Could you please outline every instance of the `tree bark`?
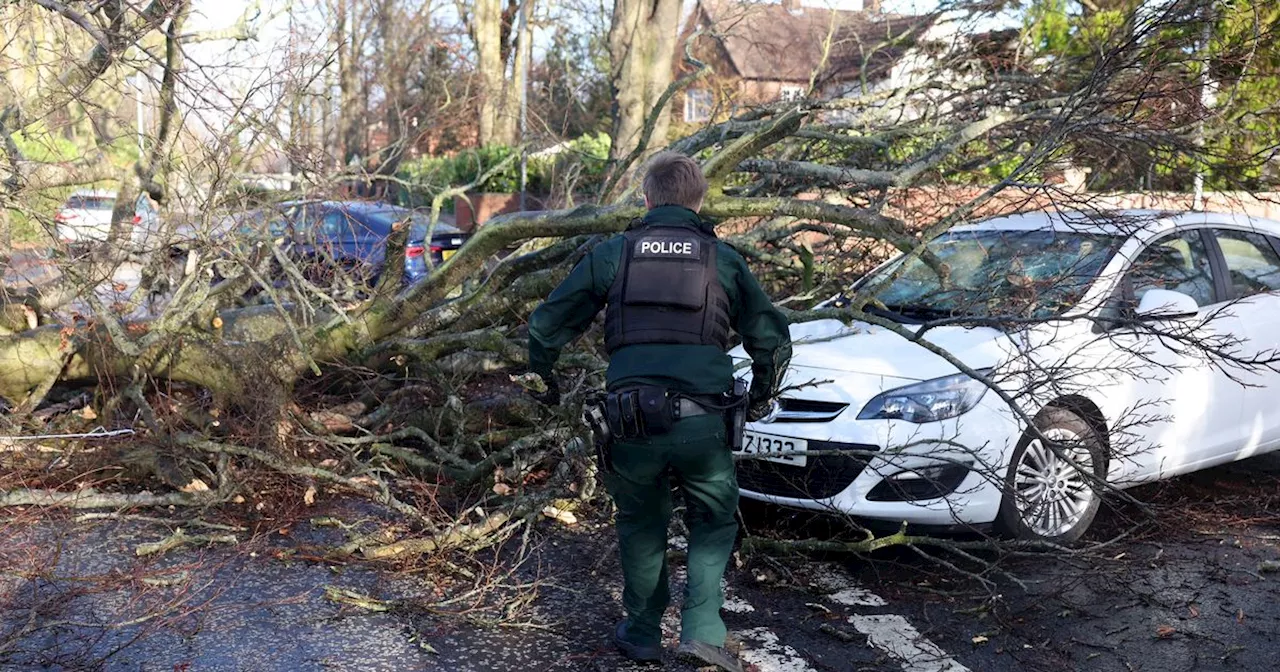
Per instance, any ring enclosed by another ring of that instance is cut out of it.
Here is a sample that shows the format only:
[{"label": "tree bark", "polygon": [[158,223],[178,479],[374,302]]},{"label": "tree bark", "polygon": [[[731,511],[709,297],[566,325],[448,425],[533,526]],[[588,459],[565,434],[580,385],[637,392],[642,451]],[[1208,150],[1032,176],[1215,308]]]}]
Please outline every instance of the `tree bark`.
[{"label": "tree bark", "polygon": [[[514,145],[519,141],[520,94],[526,88],[526,66],[532,60],[532,25],[524,25],[517,15],[516,20],[519,26],[515,48],[515,54],[511,77],[507,79],[501,107],[498,111],[496,120],[498,129],[497,141],[503,144]],[[527,16],[531,17],[534,5],[527,8],[521,7],[521,12],[528,12]],[[535,0],[522,0],[532,4]]]},{"label": "tree bark", "polygon": [[502,44],[503,10],[501,0],[476,0],[470,26],[471,34],[477,55],[477,70],[480,81],[479,141],[481,145],[500,144],[512,144],[514,140],[514,123],[508,123],[505,101],[507,89]]},{"label": "tree bark", "polygon": [[[672,80],[672,70],[682,3],[678,0],[617,0],[608,37],[612,62],[610,81],[615,100],[613,114],[613,141],[609,158],[616,160],[626,157],[637,146],[645,121]],[[670,116],[662,109],[652,135],[654,149],[666,146]]]},{"label": "tree bark", "polygon": [[340,142],[342,167],[347,166],[364,152],[362,126],[363,120],[360,107],[359,74],[360,65],[357,32],[358,19],[354,10],[355,0],[337,0],[337,15],[335,21],[335,46],[338,54],[339,88],[340,96],[338,130]]}]

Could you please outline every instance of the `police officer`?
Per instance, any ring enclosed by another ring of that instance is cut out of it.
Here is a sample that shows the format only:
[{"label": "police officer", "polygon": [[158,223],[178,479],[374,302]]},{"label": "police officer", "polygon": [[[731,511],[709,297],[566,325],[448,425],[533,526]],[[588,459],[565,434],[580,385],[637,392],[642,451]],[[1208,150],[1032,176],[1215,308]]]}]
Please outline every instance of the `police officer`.
[{"label": "police officer", "polygon": [[733,388],[734,374],[728,351],[731,329],[739,334],[752,361],[751,418],[762,416],[792,355],[788,326],[737,252],[716,238],[713,225],[698,216],[708,185],[698,164],[687,156],[665,151],[652,159],[642,186],[648,213],[624,233],[597,245],[529,318],[529,365],[549,386],[541,401],[559,404],[559,389],[551,373],[563,347],[587,329],[596,314],[605,307],[605,346],[608,353],[607,390],[619,394],[633,388],[662,389],[678,413],[668,431],[613,441],[610,467],[601,477],[615,502],[624,584],[623,602],[627,616],[615,629],[615,643],[625,656],[639,660],[661,661],[660,620],[668,604],[667,535],[672,506],[668,474],[676,476],[688,508],[688,579],[682,607],[679,657],[693,663],[740,671],[740,662],[725,649],[726,629],[720,615],[723,599],[721,580],[736,537],[738,490],[723,411],[714,403]]}]

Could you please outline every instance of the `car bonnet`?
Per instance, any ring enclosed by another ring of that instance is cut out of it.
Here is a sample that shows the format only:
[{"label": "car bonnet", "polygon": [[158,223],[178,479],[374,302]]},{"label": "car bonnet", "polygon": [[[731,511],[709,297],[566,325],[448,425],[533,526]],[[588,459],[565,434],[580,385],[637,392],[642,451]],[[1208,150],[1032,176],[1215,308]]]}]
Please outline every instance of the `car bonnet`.
[{"label": "car bonnet", "polygon": [[[990,367],[1005,358],[1008,336],[1001,331],[986,327],[943,326],[929,329],[923,344],[914,342],[891,330],[864,322],[854,322],[847,325],[837,320],[829,319],[791,325],[793,348],[791,367],[823,371],[836,371],[916,381],[928,380],[957,373],[958,368],[945,357],[934,351],[940,349],[966,366],[973,368]],[[740,346],[729,353],[738,361],[746,360],[745,350]],[[909,331],[915,331],[915,325],[902,325]]]}]

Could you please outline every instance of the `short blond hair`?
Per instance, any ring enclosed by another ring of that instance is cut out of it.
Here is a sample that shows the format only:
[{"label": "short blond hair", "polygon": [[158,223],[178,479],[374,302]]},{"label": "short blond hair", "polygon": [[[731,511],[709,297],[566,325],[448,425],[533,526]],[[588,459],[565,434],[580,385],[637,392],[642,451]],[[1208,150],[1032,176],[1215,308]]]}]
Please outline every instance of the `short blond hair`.
[{"label": "short blond hair", "polygon": [[698,163],[688,156],[672,151],[665,151],[657,154],[650,160],[648,170],[643,182],[643,190],[650,207],[669,205],[683,206],[695,211],[700,207],[708,189],[708,184]]}]

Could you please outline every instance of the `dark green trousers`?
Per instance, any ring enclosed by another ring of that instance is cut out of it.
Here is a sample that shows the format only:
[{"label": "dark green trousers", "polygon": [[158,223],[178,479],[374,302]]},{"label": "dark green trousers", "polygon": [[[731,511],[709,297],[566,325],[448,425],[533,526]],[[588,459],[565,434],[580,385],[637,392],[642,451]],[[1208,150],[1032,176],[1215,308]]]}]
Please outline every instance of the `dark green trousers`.
[{"label": "dark green trousers", "polygon": [[672,511],[670,477],[675,477],[680,484],[686,504],[688,530],[687,581],[681,617],[681,641],[696,640],[723,647],[727,631],[719,612],[724,602],[721,583],[736,535],[738,492],[733,460],[727,445],[725,423],[720,415],[701,415],[678,420],[671,433],[642,440],[618,441],[613,447],[613,471],[602,478],[617,507],[617,527],[624,580],[623,604],[628,616],[628,639],[639,646],[660,644],[660,620],[670,601],[666,558],[668,525]]}]

